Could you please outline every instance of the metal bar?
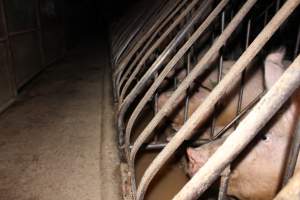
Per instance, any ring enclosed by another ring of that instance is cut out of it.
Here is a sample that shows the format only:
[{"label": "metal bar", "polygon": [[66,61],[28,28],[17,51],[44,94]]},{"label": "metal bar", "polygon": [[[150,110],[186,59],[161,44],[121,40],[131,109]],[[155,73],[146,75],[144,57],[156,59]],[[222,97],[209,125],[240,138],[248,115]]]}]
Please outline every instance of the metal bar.
[{"label": "metal bar", "polygon": [[[229,180],[231,172],[231,165],[230,163],[222,173],[221,178],[221,184],[219,192],[219,196],[218,199],[221,200],[228,198],[226,197]],[[240,88],[238,100],[238,103],[236,117],[239,116],[242,110],[243,94],[244,93],[245,79],[247,68],[245,68],[245,69],[242,73]],[[247,49],[249,46],[249,42],[251,27],[251,20],[248,20],[247,26],[246,39],[245,49]],[[238,124],[239,120],[236,120],[235,127],[236,128]]]},{"label": "metal bar", "polygon": [[[126,130],[126,138],[130,138],[131,130],[134,123],[140,112],[148,100],[153,94],[167,75],[175,65],[181,58],[192,46],[198,39],[202,34],[206,30],[219,14],[227,4],[230,1],[226,0],[222,0],[216,7],[206,19],[198,28],[196,31],[182,47],[173,58],[167,65],[156,81],[151,87],[143,98],[140,102],[131,116],[128,122]],[[155,127],[146,133],[145,129],[134,144],[133,150],[131,152],[131,156],[129,162],[130,169],[132,170],[132,174],[134,174],[134,168],[135,156],[137,152],[146,139],[151,133]],[[154,117],[161,116],[159,114]],[[156,121],[158,125],[158,123],[160,122]]]},{"label": "metal bar", "polygon": [[267,24],[268,20],[268,16],[269,10],[267,9],[264,14],[264,26]]},{"label": "metal bar", "polygon": [[[164,105],[160,111],[152,120],[137,139],[132,150],[130,159],[134,160],[136,154],[139,148],[149,136],[157,125],[177,104],[181,98],[182,95],[194,80],[207,69],[209,68],[212,62],[211,59],[215,57],[220,49],[230,37],[244,18],[255,4],[257,0],[248,0],[242,7],[223,32],[218,38],[207,53],[203,57],[198,63],[187,78],[185,79]],[[179,131],[172,139],[166,147],[154,160],[146,171],[140,183],[137,193],[138,200],[142,199],[152,179],[166,161],[182,143],[184,140],[189,139],[195,128],[202,121],[206,120],[211,113],[213,108],[219,99],[219,97],[225,93],[225,90],[216,90],[218,88],[226,86],[228,81],[230,85],[233,84],[233,79],[237,77],[234,69],[243,69],[244,60],[243,62],[236,62],[229,73],[225,76],[230,78],[230,80],[224,78],[221,82],[225,82],[225,84],[218,84],[216,88],[211,92],[209,96],[215,95],[216,91],[221,92],[220,96],[216,96],[215,101],[208,101],[211,99],[207,97],[205,101],[199,107],[207,111],[201,120],[195,122],[195,116],[198,116],[199,108],[195,111],[189,119]],[[247,59],[245,63],[249,63],[251,59]],[[258,45],[253,49],[258,50]],[[232,78],[232,73],[235,76]]]},{"label": "metal bar", "polygon": [[241,118],[242,117],[256,104],[265,93],[264,92],[262,93],[255,99],[244,109],[233,119],[230,123],[220,130],[218,134],[214,135],[214,138],[211,140],[215,140],[219,138],[218,137],[222,136],[222,135],[240,120]]},{"label": "metal bar", "polygon": [[[227,190],[230,173],[231,171],[230,166],[228,166],[223,172],[221,176],[221,181],[219,189],[218,200],[226,200],[227,198]],[[221,80],[222,75],[223,63],[223,56],[221,56],[220,59],[220,63],[218,72],[219,74],[218,83],[218,85]],[[214,116],[213,119],[211,135],[210,139],[212,139],[215,131],[216,118],[215,114],[212,115]],[[218,108],[219,104],[219,102],[217,102],[215,108],[215,112]]]},{"label": "metal bar", "polygon": [[[185,54],[192,46],[202,35],[204,32],[212,23],[220,13],[230,0],[222,0],[206,19],[198,28],[184,45],[180,49],[167,65],[166,65],[164,69],[160,74],[156,81],[152,85],[139,103],[130,117],[129,121],[128,121],[126,129],[125,142],[129,140],[132,128],[138,116],[141,111],[160,85],[167,75],[172,69],[176,64]],[[144,141],[151,133],[155,127],[148,132],[142,133],[139,138],[135,143],[134,153],[132,155],[133,159],[135,156],[135,154]],[[154,117],[160,116],[162,111],[158,111],[160,112]],[[134,161],[131,157],[131,162]],[[180,99],[176,99],[177,102]],[[157,124],[159,123],[157,119]],[[125,144],[126,146],[130,144]]]},{"label": "metal bar", "polygon": [[298,155],[299,155],[300,145],[300,120],[298,120],[298,122],[296,130],[291,139],[291,142],[287,161],[286,166],[285,172],[283,178],[282,187],[286,185],[289,180],[293,175],[296,167]]},{"label": "metal bar", "polygon": [[[118,71],[118,75],[116,77],[117,85],[123,85],[122,84],[122,79],[120,83],[120,80],[119,80],[121,76],[124,76],[127,77],[129,73],[134,67],[149,48],[149,47],[152,43],[153,40],[158,36],[161,31],[173,18],[177,13],[178,11],[182,9],[186,2],[184,1],[183,1],[168,15],[166,19],[164,19],[157,29],[155,31],[148,40],[147,40],[145,45],[143,45],[143,49],[140,51],[139,55],[135,57],[133,62],[131,63],[126,72],[128,72],[123,75],[122,74],[122,72],[126,69],[122,68],[124,69],[120,71]],[[118,94],[120,89],[121,88],[118,88]],[[161,38],[163,36],[162,34]],[[118,86],[120,87],[122,86]]]},{"label": "metal bar", "polygon": [[[213,114],[211,126],[210,137],[210,139],[212,139],[215,131],[216,119],[216,111],[217,111],[219,106],[219,102],[218,102],[215,107]],[[219,61],[218,72],[217,83],[218,85],[222,78],[223,68],[223,51],[220,56]],[[223,11],[221,17],[221,33],[225,32],[224,31],[225,25],[225,11]],[[225,44],[224,45],[221,49],[221,52],[223,48],[224,48]]]},{"label": "metal bar", "polygon": [[[125,51],[128,47],[130,43],[137,35],[143,28],[146,24],[146,23],[150,21],[153,16],[159,15],[160,11],[163,10],[164,6],[167,5],[168,1],[165,1],[162,5],[158,5],[158,8],[160,9],[152,9],[155,11],[151,14],[145,19],[141,16],[143,20],[143,21],[130,35],[127,39],[125,43],[125,44],[120,47],[117,48],[120,49],[116,55],[114,61],[114,63],[118,63],[119,60],[124,53]],[[130,53],[130,57],[129,59],[130,61],[131,57],[135,52],[140,46],[139,44],[144,42],[144,40],[143,38],[147,38],[149,35],[146,34],[141,40],[138,41],[138,44],[134,45],[138,48],[132,48],[134,49],[130,50],[132,53],[132,55]],[[149,31],[149,32],[151,31],[152,32],[159,22],[159,19],[158,22],[154,24]],[[162,8],[159,8],[160,7]],[[128,58],[128,55],[127,56]]]},{"label": "metal bar", "polygon": [[[151,35],[159,25],[164,18],[160,20],[157,20],[154,24],[143,36],[134,46],[126,56],[121,62],[122,63],[118,64],[118,68],[116,72],[114,73],[113,77],[117,77],[116,76],[119,72],[121,70],[125,67],[126,67],[129,62],[132,58],[136,52],[144,43]],[[172,9],[178,5],[180,1],[178,0],[174,5],[174,2],[170,10],[167,11],[170,12],[171,12]],[[163,7],[165,6],[167,5],[163,5]],[[155,11],[154,13],[156,13]],[[169,2],[170,4],[170,1]]]},{"label": "metal bar", "polygon": [[[126,87],[129,87],[134,78],[134,76],[139,70],[137,69],[141,68],[150,55],[154,52],[155,48],[161,44],[161,43],[168,35],[177,25],[178,22],[175,21],[158,39],[150,48],[150,44],[151,45],[153,40],[158,36],[161,31],[165,26],[173,17],[173,15],[186,3],[185,1],[178,5],[172,13],[164,20],[162,22],[152,35],[147,41],[146,46],[145,44],[142,51],[141,51],[139,58],[138,55],[135,59],[130,65],[129,68],[135,68],[135,69],[132,74],[129,78],[123,89],[123,90],[127,90]],[[122,71],[124,70],[127,65],[129,61],[128,62],[126,61],[121,67],[121,69],[117,71],[114,75],[116,78],[117,91],[116,90],[118,97],[120,94],[120,88],[122,83],[119,83],[122,75]],[[182,14],[177,18],[182,18],[184,14]],[[140,58],[142,55],[144,57]],[[138,63],[137,67],[135,65]]]},{"label": "metal bar", "polygon": [[[172,31],[198,1],[199,0],[194,0],[187,8],[184,12],[177,17],[177,18],[166,30],[155,42],[150,48],[150,44],[151,45],[153,40],[159,36],[159,32],[171,21],[176,13],[185,5],[184,2],[178,6],[176,8],[168,17],[167,19],[163,21],[163,22],[147,42],[141,51],[138,56],[136,56],[134,60],[127,69],[127,71],[122,75],[122,71],[119,72],[116,78],[117,92],[118,97],[120,94],[121,87],[126,79],[130,72],[134,69],[123,89],[126,92],[127,89],[132,82],[137,73],[141,67],[155,50],[169,34]],[[121,96],[120,100],[121,102],[123,98]],[[121,75],[123,77],[120,82]]]},{"label": "metal bar", "polygon": [[[168,144],[158,155],[149,166],[141,180],[140,184],[137,191],[137,200],[142,199],[152,179],[168,159],[173,155],[176,150],[183,142],[191,137],[195,128],[204,123],[210,115],[212,110],[217,102],[225,93],[228,88],[237,81],[236,79],[255,56],[262,48],[274,33],[299,4],[300,0],[288,0],[287,2],[278,12],[263,30],[252,43],[249,47],[232,67],[228,73],[198,108],[189,119],[181,128]],[[204,57],[197,65],[186,79],[182,83],[164,105],[159,112],[148,125],[136,141],[131,152],[131,160],[134,160],[136,153],[140,146],[145,141],[156,126],[167,113],[172,110],[173,107],[186,89],[198,76],[205,68],[208,60],[215,54],[215,50],[220,48],[240,23],[256,2],[255,0],[248,0],[243,6],[233,20],[232,20],[223,33],[214,44]]]},{"label": "metal bar", "polygon": [[[189,89],[187,89],[185,100],[184,113],[184,122],[187,121],[189,114]],[[190,72],[191,68],[191,60],[192,48],[188,53],[187,57],[187,61],[186,76],[188,76]]]},{"label": "metal bar", "polygon": [[276,3],[276,11],[278,11],[281,5],[281,0],[277,0]]},{"label": "metal bar", "polygon": [[273,0],[272,3],[269,4],[263,12],[256,17],[256,19],[258,19],[263,16],[265,17],[265,13],[268,12],[269,9],[273,6],[275,2]]},{"label": "metal bar", "polygon": [[[242,73],[241,83],[240,88],[238,102],[238,106],[236,115],[239,115],[240,111],[241,113],[242,107],[243,96],[244,92],[245,78],[247,70],[247,68],[245,68],[245,69]],[[246,50],[249,46],[250,35],[251,27],[251,20],[249,20],[247,24],[247,27],[246,40],[245,48]]]},{"label": "metal bar", "polygon": [[[181,30],[172,40],[167,46],[164,50],[151,66],[149,68],[145,74],[143,76],[137,85],[131,90],[129,94],[125,97],[125,94],[130,84],[129,79],[128,81],[122,92],[120,97],[121,101],[125,98],[123,105],[126,105],[127,108],[127,102],[131,103],[131,102],[136,96],[138,94],[144,89],[153,73],[161,68],[163,64],[168,58],[176,49],[185,38],[195,24],[201,19],[202,15],[202,14],[206,12],[211,0],[209,0],[209,1],[202,3],[192,20],[189,21]],[[130,77],[134,77],[135,73],[133,73]],[[139,68],[136,68],[136,73],[138,72]],[[184,16],[189,13],[185,12]],[[195,0],[192,4],[196,4]],[[193,5],[194,6],[190,6],[190,9],[195,6]],[[124,102],[127,101],[126,103]]]},{"label": "metal bar", "polygon": [[125,114],[127,110],[138,94],[147,86],[149,79],[155,71],[159,70],[162,66],[162,65],[165,61],[170,55],[179,45],[186,37],[193,25],[199,20],[201,16],[207,9],[212,0],[208,0],[208,1],[203,2],[202,6],[197,10],[196,15],[190,22],[190,23],[186,25],[184,29],[179,33],[177,35],[168,46],[155,62],[153,64],[144,75],[140,81],[135,86],[127,96],[126,98],[120,107],[119,111],[118,122],[118,129],[120,136],[120,144],[123,145],[124,129],[124,121]]},{"label": "metal bar", "polygon": [[[186,92],[185,98],[184,111],[184,122],[187,121],[187,120],[189,116],[189,87]],[[192,54],[194,54],[193,48],[191,48],[188,52],[186,62],[186,76],[188,76],[190,72],[191,68],[191,64]],[[192,14],[191,12],[188,16],[187,20],[190,20],[192,18]],[[192,33],[190,33],[188,37],[191,37]]]},{"label": "metal bar", "polygon": [[300,41],[300,24],[298,29],[296,42],[294,52],[294,59],[296,57],[299,51]]},{"label": "metal bar", "polygon": [[[300,57],[299,55],[269,91],[260,101],[243,121],[239,125],[237,128],[225,141],[209,159],[198,171],[173,199],[174,200],[188,200],[197,198],[214,182],[229,163],[233,161],[250,142],[265,125],[297,88],[300,84]],[[287,7],[293,10],[293,5],[297,6],[300,2],[299,0],[295,4],[289,3],[296,0],[288,0],[284,7]]]}]

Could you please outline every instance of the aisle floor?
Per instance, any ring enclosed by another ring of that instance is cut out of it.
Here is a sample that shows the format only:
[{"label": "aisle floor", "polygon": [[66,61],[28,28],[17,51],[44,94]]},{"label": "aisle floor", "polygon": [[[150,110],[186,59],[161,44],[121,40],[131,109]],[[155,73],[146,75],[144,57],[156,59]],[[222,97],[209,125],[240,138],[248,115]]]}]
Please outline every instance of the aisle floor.
[{"label": "aisle floor", "polygon": [[119,199],[118,160],[113,122],[113,107],[107,45],[103,41],[102,44],[81,46],[67,55],[62,61],[48,68],[30,83],[22,92],[16,103],[0,115],[0,199],[7,200],[94,200],[105,199]]}]

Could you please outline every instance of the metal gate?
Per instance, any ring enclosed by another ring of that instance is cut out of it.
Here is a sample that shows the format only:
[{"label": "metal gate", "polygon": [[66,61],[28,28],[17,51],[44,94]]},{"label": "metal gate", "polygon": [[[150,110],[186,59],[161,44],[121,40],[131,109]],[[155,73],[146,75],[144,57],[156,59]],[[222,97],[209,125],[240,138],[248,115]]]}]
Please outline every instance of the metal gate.
[{"label": "metal gate", "polygon": [[[276,0],[265,1],[251,0],[239,1],[223,0],[219,1],[209,0],[170,0],[168,1],[154,1],[144,16],[137,17],[131,16],[132,25],[126,24],[124,19],[120,24],[125,25],[115,25],[111,48],[112,56],[114,94],[117,107],[117,126],[120,151],[124,162],[128,167],[129,184],[131,188],[131,199],[142,200],[152,180],[178,149],[191,146],[196,147],[213,142],[225,136],[225,141],[173,199],[196,199],[204,193],[210,186],[214,182],[221,176],[218,199],[226,199],[228,184],[231,173],[231,164],[279,110],[299,86],[300,82],[300,58],[299,54],[300,26],[296,19],[300,16],[298,7],[300,0],[288,0],[284,1]],[[265,78],[267,73],[264,67],[258,67],[263,80],[258,87],[257,95],[250,100],[245,93],[247,85],[247,74],[251,73],[251,66],[265,58],[268,51],[276,42],[285,43],[287,56],[292,62],[279,79],[272,87],[268,87]],[[293,136],[289,152],[286,156],[287,163],[282,182],[281,187],[285,185],[294,172],[299,152],[300,138],[299,127]],[[219,128],[216,124],[224,105],[224,99],[233,86],[237,92],[234,117],[226,124]],[[160,152],[146,170],[137,186],[135,163],[137,153],[141,153],[153,149],[159,149]],[[170,137],[164,136],[164,131],[156,131],[163,126],[171,127],[175,117],[181,116],[182,122]],[[145,114],[149,114],[149,108],[153,113],[149,121],[141,131],[133,131]],[[199,105],[192,105],[195,93],[205,94]],[[210,73],[214,73],[214,80],[209,83],[208,78]],[[227,68],[228,60],[235,61]],[[168,97],[163,103],[162,97]]]}]

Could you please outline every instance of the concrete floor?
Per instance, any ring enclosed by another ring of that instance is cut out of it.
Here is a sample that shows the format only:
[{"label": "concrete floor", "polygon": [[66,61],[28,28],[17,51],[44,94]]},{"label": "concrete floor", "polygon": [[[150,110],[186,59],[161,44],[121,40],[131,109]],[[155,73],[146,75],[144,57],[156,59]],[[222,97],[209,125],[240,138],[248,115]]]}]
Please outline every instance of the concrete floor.
[{"label": "concrete floor", "polygon": [[103,42],[92,46],[88,45],[82,46],[68,54],[64,60],[47,69],[25,88],[17,102],[5,112],[0,115],[0,200],[79,200],[120,199],[119,170],[117,151],[115,140],[115,132],[113,124],[114,119],[108,52],[107,46]]}]

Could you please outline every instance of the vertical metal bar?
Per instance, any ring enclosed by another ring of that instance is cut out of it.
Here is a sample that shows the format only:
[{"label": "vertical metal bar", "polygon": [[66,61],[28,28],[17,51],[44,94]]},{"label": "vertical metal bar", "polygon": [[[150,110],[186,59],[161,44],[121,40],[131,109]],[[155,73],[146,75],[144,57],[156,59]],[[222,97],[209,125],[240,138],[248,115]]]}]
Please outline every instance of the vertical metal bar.
[{"label": "vertical metal bar", "polygon": [[[227,198],[227,193],[228,183],[231,171],[230,165],[222,172],[221,177],[221,181],[219,189],[218,200],[226,200]],[[220,58],[220,62],[218,72],[218,84],[219,84],[222,78],[223,66],[223,55],[221,54]],[[210,139],[212,140],[213,136],[214,138],[216,119],[215,115],[214,113],[213,118],[211,137]],[[225,17],[225,10],[222,14],[222,33],[224,29]],[[219,102],[218,102],[215,107],[215,111],[217,110],[219,106]]]},{"label": "vertical metal bar", "polygon": [[266,25],[268,21],[268,17],[269,9],[267,8],[264,14],[264,27]]},{"label": "vertical metal bar", "polygon": [[[185,101],[184,108],[184,122],[187,121],[189,114],[189,87],[186,91]],[[186,78],[190,72],[191,64],[191,59],[193,52],[194,54],[193,49],[193,47],[191,47],[187,54],[186,72]],[[192,13],[189,14],[187,19],[190,20],[192,17]],[[192,33],[190,32],[191,33],[187,36],[190,37],[191,37]]]},{"label": "vertical metal bar", "polygon": [[[245,68],[245,69],[242,73],[240,88],[238,102],[238,104],[236,116],[238,116],[240,113],[242,109],[243,96],[245,83],[245,78],[247,70],[247,68]],[[252,19],[248,20],[247,27],[246,40],[245,49],[247,49],[249,45],[251,30],[251,20]],[[237,120],[236,127],[239,122]]]},{"label": "vertical metal bar", "polygon": [[276,3],[276,13],[279,9],[281,4],[281,0],[277,0]]},{"label": "vertical metal bar", "polygon": [[[222,200],[226,199],[226,196],[228,185],[231,172],[231,165],[230,163],[222,173],[221,180],[221,185],[220,187],[218,200]],[[240,88],[238,100],[238,104],[237,108],[236,117],[239,116],[242,110],[243,94],[245,83],[245,79],[247,68],[245,68],[245,69],[242,73]],[[250,36],[251,26],[251,20],[248,20],[247,26],[246,39],[245,49],[247,49],[249,45]],[[235,129],[240,121],[238,119],[235,123]]]},{"label": "vertical metal bar", "polygon": [[[157,90],[156,93],[154,95],[154,117],[158,112],[158,95],[159,97]],[[158,134],[155,134],[154,139],[153,143],[154,142],[155,145],[158,141]],[[155,73],[155,79],[153,80],[156,80],[158,76],[158,72]]]},{"label": "vertical metal bar", "polygon": [[300,26],[299,24],[297,35],[296,43],[294,51],[294,57],[295,59],[299,51],[300,39]]},{"label": "vertical metal bar", "polygon": [[289,152],[288,159],[286,165],[285,173],[283,179],[283,181],[281,187],[285,186],[290,178],[293,176],[296,166],[300,148],[300,120],[298,120],[297,128],[291,139],[290,151]]},{"label": "vertical metal bar", "polygon": [[[189,89],[188,87],[186,94],[185,102],[184,113],[184,122],[187,121],[189,114]],[[188,76],[190,72],[191,66],[191,57],[193,52],[192,49],[188,52],[187,59],[186,75],[187,76]]]},{"label": "vertical metal bar", "polygon": [[[210,132],[210,140],[212,140],[213,136],[214,136],[216,120],[216,112],[219,106],[219,103],[217,103],[214,110],[212,120]],[[219,59],[218,74],[217,83],[219,83],[220,82],[222,78],[223,66],[223,54],[222,52]],[[221,15],[221,33],[223,33],[225,26],[225,11],[223,11]],[[225,45],[221,48],[221,50],[223,49]]]},{"label": "vertical metal bar", "polygon": [[177,88],[177,80],[176,76],[174,77],[173,78],[173,90],[175,91]]}]

